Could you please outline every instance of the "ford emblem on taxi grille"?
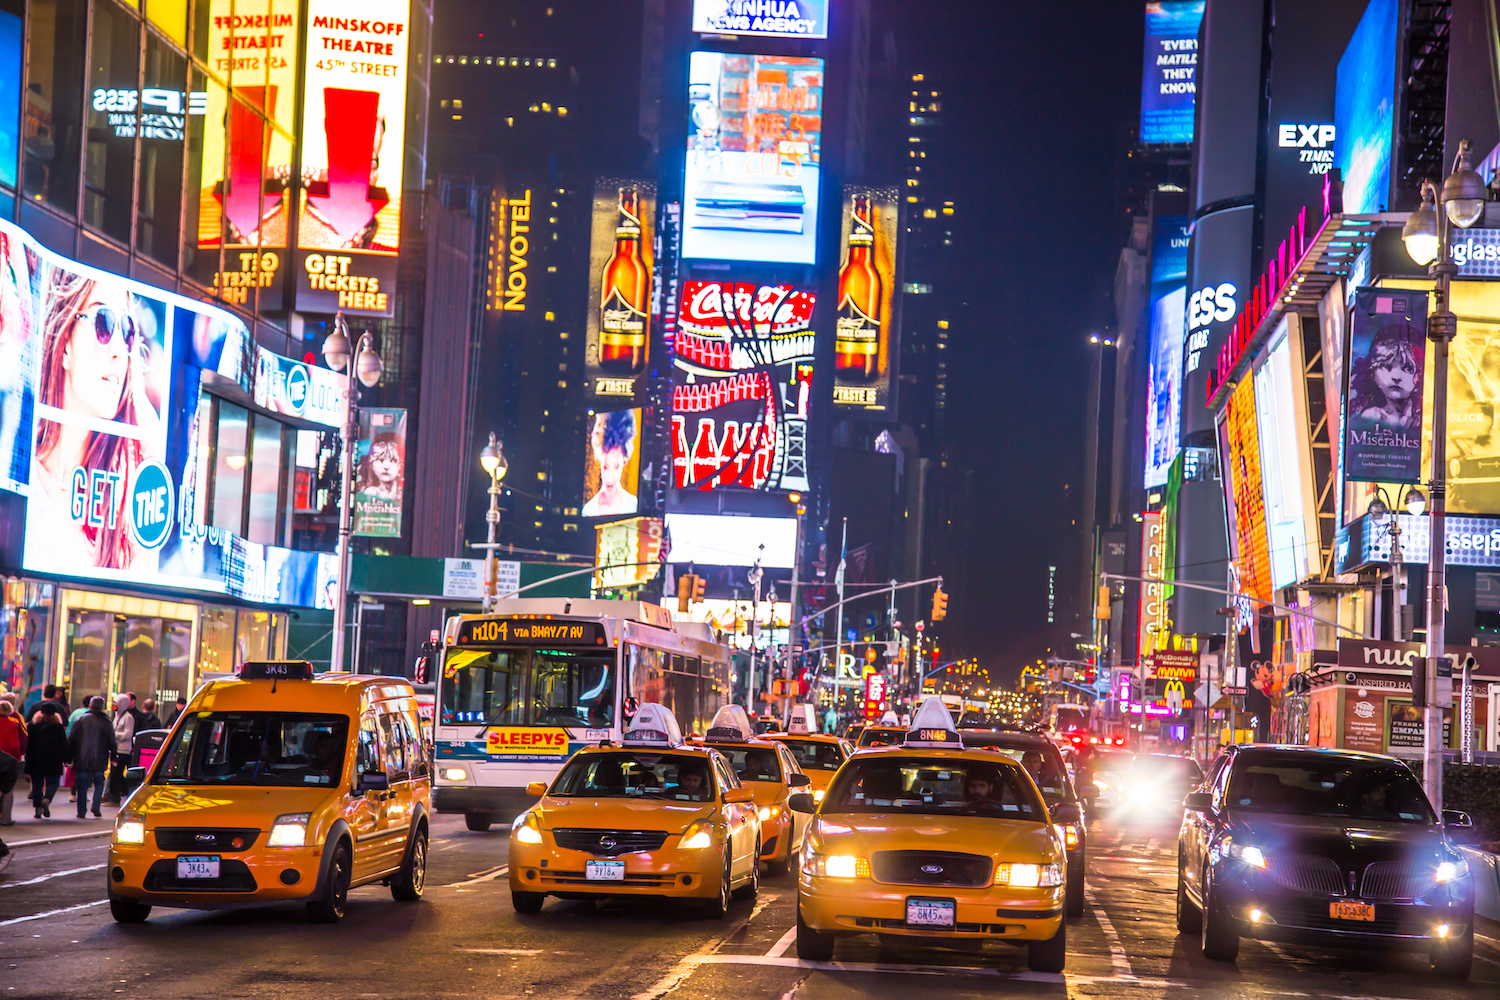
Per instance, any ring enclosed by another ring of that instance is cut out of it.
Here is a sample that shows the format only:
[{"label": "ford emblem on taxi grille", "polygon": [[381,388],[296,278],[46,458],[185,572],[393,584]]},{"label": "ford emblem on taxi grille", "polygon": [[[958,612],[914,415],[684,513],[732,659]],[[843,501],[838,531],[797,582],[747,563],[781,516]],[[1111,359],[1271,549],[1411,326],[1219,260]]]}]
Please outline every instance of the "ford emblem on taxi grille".
[{"label": "ford emblem on taxi grille", "polygon": [[615,839],[611,836],[605,836],[600,838],[600,846],[606,849],[613,849],[617,843]]},{"label": "ford emblem on taxi grille", "polygon": [[940,874],[944,872],[944,868],[940,865],[928,864],[921,867],[921,872],[928,874]]}]

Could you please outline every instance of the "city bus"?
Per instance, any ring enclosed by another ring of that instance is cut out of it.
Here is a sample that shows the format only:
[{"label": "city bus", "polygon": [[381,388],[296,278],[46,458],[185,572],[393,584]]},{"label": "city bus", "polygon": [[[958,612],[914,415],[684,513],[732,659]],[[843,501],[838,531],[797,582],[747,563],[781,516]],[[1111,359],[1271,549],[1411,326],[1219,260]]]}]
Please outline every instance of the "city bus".
[{"label": "city bus", "polygon": [[685,732],[704,733],[717,710],[732,698],[730,648],[718,643],[706,623],[674,622],[667,609],[645,602],[550,598],[499,600],[494,613],[452,616],[446,622],[436,679],[434,738],[438,763],[433,802],[439,811],[464,813],[468,829],[479,831],[509,820],[535,800],[524,791],[529,782],[551,781],[574,751],[604,739],[619,743],[637,704],[660,703],[671,709]]}]

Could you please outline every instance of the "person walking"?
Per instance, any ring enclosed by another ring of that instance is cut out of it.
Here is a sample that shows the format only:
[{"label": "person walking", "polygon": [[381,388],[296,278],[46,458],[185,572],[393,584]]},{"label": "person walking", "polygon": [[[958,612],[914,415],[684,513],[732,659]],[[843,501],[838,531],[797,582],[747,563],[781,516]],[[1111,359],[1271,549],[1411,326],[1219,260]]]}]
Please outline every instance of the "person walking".
[{"label": "person walking", "polygon": [[154,698],[145,698],[142,707],[142,716],[137,721],[139,731],[154,730],[164,728],[156,712],[156,702]]},{"label": "person walking", "polygon": [[125,785],[125,770],[128,765],[133,746],[134,734],[136,730],[136,720],[131,707],[131,698],[127,693],[116,696],[112,724],[117,744],[109,776],[107,802],[118,805],[124,797]]},{"label": "person walking", "polygon": [[21,759],[25,754],[28,736],[26,728],[15,711],[12,702],[4,697],[0,697],[0,826],[12,826],[13,789],[21,773]]},{"label": "person walking", "polygon": [[164,727],[170,729],[185,709],[188,700],[183,696],[179,695],[176,699],[175,706],[170,712],[165,722]]},{"label": "person walking", "polygon": [[104,698],[95,695],[90,701],[85,714],[73,726],[68,736],[77,793],[77,816],[84,819],[89,788],[93,789],[92,815],[97,818],[101,816],[101,799],[112,757],[118,748],[113,721],[104,712]]},{"label": "person walking", "polygon": [[31,778],[31,798],[34,804],[36,818],[50,818],[50,803],[58,788],[66,765],[72,758],[62,718],[54,711],[41,711],[34,716],[29,736],[25,762],[25,771]]}]

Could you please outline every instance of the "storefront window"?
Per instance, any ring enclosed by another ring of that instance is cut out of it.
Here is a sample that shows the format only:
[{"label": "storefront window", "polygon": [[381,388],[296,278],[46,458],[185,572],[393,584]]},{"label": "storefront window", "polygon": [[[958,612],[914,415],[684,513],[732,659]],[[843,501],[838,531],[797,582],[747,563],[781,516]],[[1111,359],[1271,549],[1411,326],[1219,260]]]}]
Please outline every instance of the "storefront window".
[{"label": "storefront window", "polygon": [[252,660],[264,660],[272,658],[272,615],[269,611],[239,611],[236,647],[236,665]]},{"label": "storefront window", "polygon": [[49,584],[36,584],[10,579],[4,586],[4,608],[0,615],[0,641],[4,656],[0,658],[0,693],[19,692],[24,703],[37,700],[44,685],[50,681],[47,652],[51,625],[54,587]]},{"label": "storefront window", "polygon": [[129,241],[135,146],[138,117],[139,22],[111,0],[95,0],[89,71],[90,107],[87,120],[83,219],[87,224],[121,242]]},{"label": "storefront window", "polygon": [[24,194],[30,199],[41,200],[72,215],[76,210],[83,89],[86,13],[85,0],[31,0],[28,42],[28,67],[23,130],[24,154]]},{"label": "storefront window", "polygon": [[217,426],[214,468],[214,481],[212,485],[212,525],[242,535],[245,503],[245,482],[249,425],[249,412],[244,408],[222,400],[218,402]]},{"label": "storefront window", "polygon": [[270,545],[281,545],[280,513],[284,507],[283,471],[284,463],[283,435],[285,427],[279,422],[258,414],[254,422],[253,445],[251,460],[249,513],[247,537],[249,541]]},{"label": "storefront window", "polygon": [[142,105],[140,109],[141,155],[137,201],[137,249],[175,271],[178,261],[183,173],[183,149],[186,121],[194,106],[191,95],[185,90],[187,70],[186,59],[148,31]]},{"label": "storefront window", "polygon": [[107,696],[111,693],[108,688],[113,616],[106,612],[69,610],[61,681],[75,700],[99,694]]},{"label": "storefront window", "polygon": [[[221,217],[216,200],[217,179],[222,175],[224,150],[222,113],[217,121],[211,114],[188,115],[186,126],[187,181],[183,218],[183,270],[187,276],[205,287],[213,287],[220,260]],[[190,93],[204,93],[206,109],[224,109],[226,101],[224,87],[195,67],[191,71],[189,85]],[[205,151],[210,150],[215,162],[205,164]],[[199,3],[198,10],[207,13],[208,3]],[[197,37],[206,41],[204,28],[199,30]]]},{"label": "storefront window", "polygon": [[235,609],[222,607],[204,607],[200,616],[199,647],[199,673],[231,673],[236,667],[234,658],[236,619]]}]

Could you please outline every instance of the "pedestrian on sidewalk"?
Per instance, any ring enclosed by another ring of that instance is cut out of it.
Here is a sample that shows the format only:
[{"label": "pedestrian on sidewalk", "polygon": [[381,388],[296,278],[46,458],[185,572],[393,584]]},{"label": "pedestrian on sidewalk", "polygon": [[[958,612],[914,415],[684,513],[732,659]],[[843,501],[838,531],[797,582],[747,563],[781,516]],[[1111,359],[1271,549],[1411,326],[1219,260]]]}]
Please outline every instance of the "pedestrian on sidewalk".
[{"label": "pedestrian on sidewalk", "polygon": [[33,718],[25,762],[25,770],[32,782],[31,795],[35,808],[36,818],[50,818],[50,803],[58,788],[66,765],[72,759],[65,727],[56,711],[40,711]]},{"label": "pedestrian on sidewalk", "polygon": [[14,786],[21,772],[21,760],[27,749],[28,734],[25,726],[9,698],[0,697],[0,826],[13,826],[12,811]]},{"label": "pedestrian on sidewalk", "polygon": [[104,801],[117,805],[122,801],[125,791],[125,771],[128,766],[133,745],[136,722],[131,706],[131,698],[127,693],[116,696],[112,724],[117,743],[109,776],[107,796]]},{"label": "pedestrian on sidewalk", "polygon": [[154,730],[164,728],[156,712],[156,703],[154,698],[146,698],[143,703],[141,717],[137,719],[138,731]]},{"label": "pedestrian on sidewalk", "polygon": [[84,819],[88,789],[93,788],[92,815],[101,818],[101,799],[108,770],[117,745],[113,722],[104,712],[104,698],[96,696],[90,700],[86,714],[75,723],[68,738],[74,771],[77,794],[77,817]]}]

